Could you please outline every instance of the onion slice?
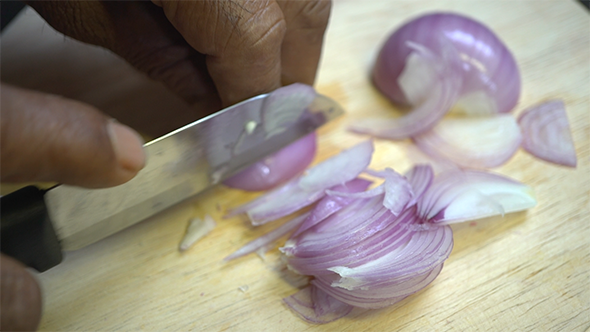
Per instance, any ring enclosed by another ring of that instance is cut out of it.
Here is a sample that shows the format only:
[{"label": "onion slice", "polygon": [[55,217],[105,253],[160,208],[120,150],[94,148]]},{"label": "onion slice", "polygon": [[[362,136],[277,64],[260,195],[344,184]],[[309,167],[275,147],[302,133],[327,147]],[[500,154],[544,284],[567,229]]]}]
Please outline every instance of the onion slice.
[{"label": "onion slice", "polygon": [[519,116],[518,122],[524,135],[522,146],[526,151],[539,158],[549,162],[565,166],[576,167],[577,163],[576,153],[569,123],[563,101],[559,100],[552,100],[527,109]]},{"label": "onion slice", "polygon": [[236,208],[227,215],[231,216],[240,213],[246,212],[253,225],[260,225],[288,215],[319,200],[325,195],[325,191],[335,186],[343,184],[355,178],[369,165],[373,151],[373,145],[371,141],[365,141],[337,155],[322,162],[308,170],[306,174],[293,180],[282,186],[264,194],[255,200],[242,206]]},{"label": "onion slice", "polygon": [[449,170],[438,175],[417,205],[420,218],[433,223],[444,224],[455,223],[525,210],[533,207],[537,204],[532,189],[526,185],[498,174],[474,170]]},{"label": "onion slice", "polygon": [[296,217],[290,220],[268,233],[248,243],[233,253],[223,259],[227,261],[238,258],[257,251],[262,248],[266,247],[279,239],[298,227],[309,217],[309,213],[307,213]]},{"label": "onion slice", "polygon": [[522,137],[519,126],[513,116],[508,114],[499,114],[490,116],[449,118],[443,119],[430,131],[413,137],[415,144],[423,151],[434,158],[448,160],[462,167],[477,168],[490,168],[502,165],[514,155],[520,146]]},{"label": "onion slice", "polygon": [[[408,138],[427,131],[431,128],[446,114],[456,101],[461,85],[461,80],[450,72],[450,66],[439,64],[445,60],[431,53],[428,49],[415,45],[418,50],[414,52],[408,57],[405,77],[410,77],[421,80],[424,71],[429,72],[434,81],[428,86],[428,94],[421,91],[412,93],[412,101],[417,103],[419,99],[424,99],[416,107],[402,117],[390,120],[378,119],[363,119],[350,126],[351,131],[361,134],[368,134],[375,137],[397,140]],[[406,84],[408,86],[407,91],[417,90],[412,87],[418,83],[411,82]],[[423,71],[424,67],[429,68]]]}]

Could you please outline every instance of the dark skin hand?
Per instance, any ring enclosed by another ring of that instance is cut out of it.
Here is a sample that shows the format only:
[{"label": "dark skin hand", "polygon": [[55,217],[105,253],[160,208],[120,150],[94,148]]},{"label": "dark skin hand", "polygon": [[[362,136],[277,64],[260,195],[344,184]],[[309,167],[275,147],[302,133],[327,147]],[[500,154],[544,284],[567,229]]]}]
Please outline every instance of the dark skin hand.
[{"label": "dark skin hand", "polygon": [[[27,2],[55,29],[78,40],[108,48],[154,80],[160,81],[191,105],[203,116],[250,97],[296,82],[310,84],[314,82],[331,5],[329,1],[220,0],[216,1],[51,1]],[[1,91],[1,182],[49,181],[94,188],[114,186],[132,179],[146,163],[141,137],[132,129],[111,119],[92,106],[63,98],[3,84]],[[33,330],[37,328],[41,315],[41,292],[34,278],[21,264],[6,256],[1,256],[1,305],[0,330]]]}]

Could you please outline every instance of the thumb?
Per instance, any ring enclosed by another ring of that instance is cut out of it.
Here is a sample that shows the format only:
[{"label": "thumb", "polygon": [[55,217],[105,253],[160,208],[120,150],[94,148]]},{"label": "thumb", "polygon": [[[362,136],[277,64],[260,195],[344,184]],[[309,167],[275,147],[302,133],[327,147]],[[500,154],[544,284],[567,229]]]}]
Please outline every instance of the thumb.
[{"label": "thumb", "polygon": [[48,181],[87,187],[108,187],[123,183],[131,179],[146,164],[141,137],[128,127],[109,119],[92,106],[56,96],[26,90],[2,84],[1,93],[1,128],[0,155],[1,178],[2,182]]},{"label": "thumb", "polygon": [[5,331],[31,331],[36,329],[40,321],[42,308],[41,294],[39,286],[34,277],[25,270],[24,266],[15,260],[5,255],[0,255],[0,295],[1,299],[0,304],[0,330]]}]

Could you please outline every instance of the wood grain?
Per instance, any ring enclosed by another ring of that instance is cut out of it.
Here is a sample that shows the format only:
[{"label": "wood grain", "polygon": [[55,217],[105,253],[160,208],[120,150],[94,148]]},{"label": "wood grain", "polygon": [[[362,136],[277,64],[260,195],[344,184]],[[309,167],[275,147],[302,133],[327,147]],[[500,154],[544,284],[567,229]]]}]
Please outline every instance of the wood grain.
[{"label": "wood grain", "polygon": [[[523,93],[515,112],[540,101],[556,98],[565,100],[580,163],[575,170],[542,163],[522,151],[497,171],[534,186],[539,204],[531,211],[454,226],[455,247],[440,276],[427,288],[392,307],[374,311],[357,310],[342,320],[318,327],[301,321],[280,302],[306,283],[306,279],[288,274],[274,249],[263,259],[253,254],[225,264],[221,259],[247,242],[272,228],[273,224],[254,229],[239,218],[221,219],[223,211],[255,196],[217,186],[198,197],[84,249],[68,253],[63,264],[38,276],[45,296],[42,330],[187,330],[238,331],[586,331],[590,325],[590,71],[590,14],[575,1],[445,1],[335,0],[317,84],[318,90],[338,100],[348,112],[347,116],[321,129],[318,162],[366,138],[346,132],[347,124],[366,116],[391,116],[393,107],[370,86],[368,73],[380,45],[393,29],[409,18],[431,10],[449,10],[469,15],[491,27],[515,54],[523,80]],[[70,96],[125,116],[124,110],[139,107],[157,111],[184,106],[160,86],[146,80],[108,52],[80,44],[56,34],[30,10],[2,35],[2,79],[12,83]],[[380,168],[388,166],[404,172],[417,158],[410,144],[377,140],[373,167]],[[218,227],[187,252],[179,253],[177,248],[189,219],[207,213],[218,221]]]}]

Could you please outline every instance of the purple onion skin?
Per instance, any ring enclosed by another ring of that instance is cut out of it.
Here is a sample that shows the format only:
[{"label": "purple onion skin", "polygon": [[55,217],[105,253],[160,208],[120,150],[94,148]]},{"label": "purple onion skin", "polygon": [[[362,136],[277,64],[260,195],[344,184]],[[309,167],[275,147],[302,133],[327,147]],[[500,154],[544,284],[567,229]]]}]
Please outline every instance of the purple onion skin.
[{"label": "purple onion skin", "polygon": [[458,52],[471,58],[480,63],[488,74],[490,79],[489,87],[495,92],[494,98],[500,113],[509,112],[514,108],[520,96],[521,80],[517,64],[511,53],[492,31],[480,23],[461,15],[450,13],[431,13],[412,20],[406,23],[389,37],[384,44],[379,54],[372,72],[373,82],[380,91],[393,102],[402,105],[409,104],[404,94],[398,85],[397,80],[405,65],[405,60],[412,50],[405,42],[410,41],[420,44],[439,54],[440,50],[440,43],[438,39],[441,35],[452,43]]},{"label": "purple onion skin", "polygon": [[268,190],[281,184],[303,172],[312,161],[315,156],[317,144],[316,145],[317,137],[315,132],[314,132],[298,140],[265,159],[254,164],[223,182],[228,187],[249,191],[259,191]]}]

